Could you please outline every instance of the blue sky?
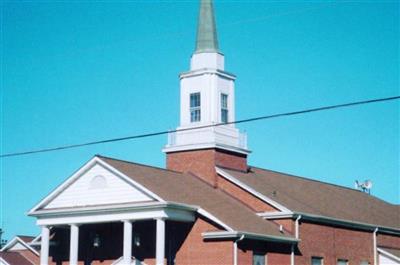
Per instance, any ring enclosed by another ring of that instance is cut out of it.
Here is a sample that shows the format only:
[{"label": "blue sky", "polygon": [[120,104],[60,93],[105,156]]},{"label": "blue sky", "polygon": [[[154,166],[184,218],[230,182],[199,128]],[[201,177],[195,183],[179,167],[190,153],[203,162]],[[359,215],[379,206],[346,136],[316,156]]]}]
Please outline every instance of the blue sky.
[{"label": "blue sky", "polygon": [[[138,134],[175,128],[178,124],[179,83],[178,74],[189,69],[189,60],[194,48],[198,3],[194,1],[175,2],[169,1],[37,1],[2,1],[1,154]],[[236,88],[236,114],[238,119],[360,100],[399,95],[399,1],[376,3],[372,2],[216,1],[215,5],[220,48],[225,55],[226,70],[237,75]],[[392,203],[400,203],[399,162],[399,101],[388,102],[239,125],[248,134],[249,146],[253,152],[249,158],[249,164],[350,187],[354,187],[354,180],[372,179],[373,184],[372,194]],[[166,144],[166,136],[155,137],[42,154],[1,159],[1,224],[7,239],[16,234],[37,234],[35,219],[26,216],[26,212],[95,154],[100,154],[162,167],[166,158],[160,149]]]}]

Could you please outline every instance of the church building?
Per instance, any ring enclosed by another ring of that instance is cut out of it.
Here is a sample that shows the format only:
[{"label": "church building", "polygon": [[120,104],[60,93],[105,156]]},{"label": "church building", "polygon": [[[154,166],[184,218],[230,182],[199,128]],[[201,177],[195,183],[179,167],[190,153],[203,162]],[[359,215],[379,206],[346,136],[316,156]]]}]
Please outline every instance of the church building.
[{"label": "church building", "polygon": [[35,218],[42,231],[38,237],[24,240],[20,237],[11,241],[1,250],[0,264],[9,265],[39,264],[44,265],[115,265],[120,264],[179,265],[367,265],[400,264],[400,205],[393,205],[361,191],[256,167],[248,164],[247,159],[251,152],[247,145],[247,136],[235,127],[235,75],[225,70],[224,55],[219,49],[213,4],[211,0],[201,0],[195,49],[190,61],[190,70],[180,74],[180,123],[176,130],[168,135],[168,141],[163,150],[166,156],[166,169],[99,155],[95,155],[63,183],[29,211],[28,215]]}]

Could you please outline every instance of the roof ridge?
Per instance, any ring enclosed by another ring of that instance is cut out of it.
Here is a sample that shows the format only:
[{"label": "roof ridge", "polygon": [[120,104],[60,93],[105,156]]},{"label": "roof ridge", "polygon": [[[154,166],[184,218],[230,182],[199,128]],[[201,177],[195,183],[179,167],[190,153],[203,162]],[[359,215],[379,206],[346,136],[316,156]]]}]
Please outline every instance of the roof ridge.
[{"label": "roof ridge", "polygon": [[[323,184],[349,190],[354,192],[358,192],[364,195],[364,193],[359,190],[349,187],[344,186],[337,184],[331,183],[324,181],[314,179],[307,177],[300,176],[288,173],[270,169],[267,169],[255,166],[248,166],[251,168],[255,168],[260,170],[267,171],[271,172],[285,175],[289,177],[297,178],[303,180],[315,182]],[[394,204],[386,201],[382,199],[371,194],[365,194],[366,195],[367,195],[372,198],[376,199],[390,205],[396,206],[400,206],[400,204]]]},{"label": "roof ridge", "polygon": [[141,163],[130,161],[122,159],[110,157],[98,154],[96,154],[95,157],[108,159],[120,162],[136,165],[146,167],[155,169],[163,171],[167,171],[183,175],[183,173],[181,172],[169,169],[156,166],[149,165]]}]

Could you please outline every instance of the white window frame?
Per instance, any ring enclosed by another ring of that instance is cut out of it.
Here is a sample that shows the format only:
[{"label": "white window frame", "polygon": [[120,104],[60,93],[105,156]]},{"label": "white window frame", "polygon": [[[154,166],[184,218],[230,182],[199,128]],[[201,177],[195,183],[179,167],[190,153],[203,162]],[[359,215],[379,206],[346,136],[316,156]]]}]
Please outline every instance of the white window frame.
[{"label": "white window frame", "polygon": [[320,265],[324,265],[324,258],[319,256],[312,256],[311,259],[311,265],[313,265],[313,261],[312,263],[313,259],[319,259],[321,261]]},{"label": "white window frame", "polygon": [[[229,121],[229,107],[228,98],[229,98],[228,94],[224,93],[221,93],[220,95],[221,113],[221,122],[224,123],[228,123]],[[224,120],[224,119],[224,114],[226,118],[226,120]]]},{"label": "white window frame", "polygon": [[[201,120],[201,93],[199,92],[193,92],[195,93],[190,93],[189,98],[190,117],[190,121],[191,123],[200,122]],[[199,99],[198,101],[199,105],[193,106],[192,105],[192,96],[195,96],[198,95]],[[193,112],[194,114],[194,115],[192,114]],[[198,116],[197,114],[198,112]]]}]

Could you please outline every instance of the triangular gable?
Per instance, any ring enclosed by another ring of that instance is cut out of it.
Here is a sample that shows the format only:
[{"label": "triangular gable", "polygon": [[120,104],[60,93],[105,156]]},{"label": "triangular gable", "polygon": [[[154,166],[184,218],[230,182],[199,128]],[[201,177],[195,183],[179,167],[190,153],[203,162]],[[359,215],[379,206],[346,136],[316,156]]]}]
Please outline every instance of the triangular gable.
[{"label": "triangular gable", "polygon": [[39,255],[39,253],[25,242],[20,238],[17,236],[10,241],[0,250],[1,252],[8,251],[14,251],[25,250],[29,250],[35,254],[35,255]]},{"label": "triangular gable", "polygon": [[144,187],[123,174],[97,157],[96,156],[80,169],[30,211],[32,213],[39,209],[54,209],[91,206],[100,205],[128,203],[159,201],[164,201],[159,197]]}]

